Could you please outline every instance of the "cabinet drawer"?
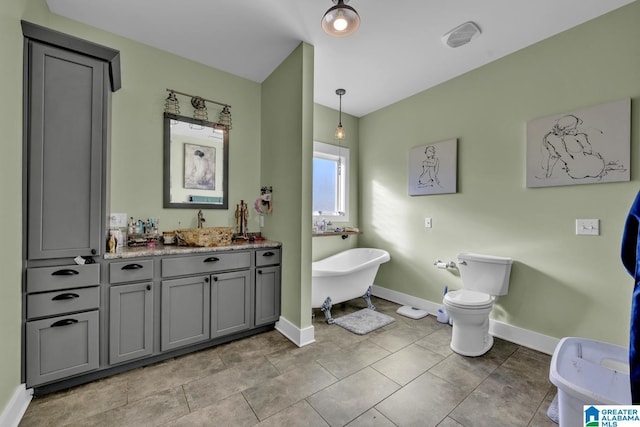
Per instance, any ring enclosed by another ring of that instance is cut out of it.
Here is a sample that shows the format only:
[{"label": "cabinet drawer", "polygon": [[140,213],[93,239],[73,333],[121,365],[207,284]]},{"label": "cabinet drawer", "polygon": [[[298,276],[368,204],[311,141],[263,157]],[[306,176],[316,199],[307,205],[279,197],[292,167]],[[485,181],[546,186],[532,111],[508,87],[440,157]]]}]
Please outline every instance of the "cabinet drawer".
[{"label": "cabinet drawer", "polygon": [[62,291],[33,294],[27,296],[27,314],[28,318],[34,318],[87,310],[100,307],[100,298],[99,287],[95,287],[85,288]]},{"label": "cabinet drawer", "polygon": [[84,286],[100,285],[100,264],[93,264],[77,265],[76,264],[63,266],[31,268],[27,268],[27,292],[32,292],[51,291],[61,289],[66,289]]},{"label": "cabinet drawer", "polygon": [[195,274],[207,273],[246,268],[249,268],[251,264],[251,252],[234,252],[230,253],[212,253],[205,255],[171,258],[166,258],[162,259],[162,277],[171,277]]},{"label": "cabinet drawer", "polygon": [[256,267],[270,265],[276,265],[280,264],[280,250],[275,248],[260,250],[256,250],[255,255],[256,256],[255,263]]},{"label": "cabinet drawer", "polygon": [[28,387],[64,378],[99,368],[99,316],[97,310],[88,312],[27,322],[26,327],[26,381]]},{"label": "cabinet drawer", "polygon": [[113,284],[114,283],[131,282],[136,281],[149,280],[153,278],[153,260],[149,259],[150,260],[139,260],[123,262],[116,262],[109,264],[109,282]]}]

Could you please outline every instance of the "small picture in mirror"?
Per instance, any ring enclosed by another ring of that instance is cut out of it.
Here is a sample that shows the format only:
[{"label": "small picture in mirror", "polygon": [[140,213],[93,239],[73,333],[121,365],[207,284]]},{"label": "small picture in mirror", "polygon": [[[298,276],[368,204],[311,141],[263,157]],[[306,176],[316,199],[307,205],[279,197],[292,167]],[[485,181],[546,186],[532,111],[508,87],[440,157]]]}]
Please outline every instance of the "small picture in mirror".
[{"label": "small picture in mirror", "polygon": [[216,151],[215,147],[211,147],[185,143],[184,146],[184,188],[191,189],[196,189],[215,190],[215,181]]}]

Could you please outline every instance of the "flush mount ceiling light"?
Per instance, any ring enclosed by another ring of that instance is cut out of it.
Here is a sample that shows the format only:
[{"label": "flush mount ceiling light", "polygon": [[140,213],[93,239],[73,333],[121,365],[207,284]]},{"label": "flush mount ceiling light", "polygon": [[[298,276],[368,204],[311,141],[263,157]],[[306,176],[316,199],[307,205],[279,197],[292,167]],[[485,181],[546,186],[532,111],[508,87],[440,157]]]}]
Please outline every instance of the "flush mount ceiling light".
[{"label": "flush mount ceiling light", "polygon": [[327,34],[338,37],[346,36],[356,31],[360,23],[360,19],[358,14],[354,8],[347,5],[350,0],[332,0],[335,5],[326,11],[322,19],[321,24],[323,29]]},{"label": "flush mount ceiling light", "polygon": [[341,141],[345,139],[345,132],[341,122],[341,100],[342,96],[346,93],[346,89],[338,89],[337,88],[336,93],[340,98],[339,111],[339,124],[336,129],[335,135],[335,139],[339,141]]}]

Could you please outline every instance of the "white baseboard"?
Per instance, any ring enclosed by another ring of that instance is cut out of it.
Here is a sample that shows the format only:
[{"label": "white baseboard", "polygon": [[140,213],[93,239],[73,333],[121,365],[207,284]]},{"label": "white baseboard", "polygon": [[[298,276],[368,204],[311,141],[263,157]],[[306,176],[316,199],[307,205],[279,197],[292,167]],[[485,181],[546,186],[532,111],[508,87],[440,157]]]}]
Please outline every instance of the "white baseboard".
[{"label": "white baseboard", "polygon": [[[547,354],[552,355],[560,339],[541,334],[537,332],[510,325],[503,322],[490,319],[490,333],[497,337]],[[372,286],[372,295],[400,304],[405,305],[425,310],[430,314],[436,316],[439,308],[442,308],[442,304],[436,303],[396,291],[374,285]]]},{"label": "white baseboard", "polygon": [[551,355],[552,355],[560,339],[553,337],[544,335],[537,332],[507,324],[503,322],[491,319],[490,320],[490,333],[495,336],[508,341]]},{"label": "white baseboard", "polygon": [[281,315],[274,328],[299,347],[302,347],[315,342],[314,327],[311,326],[301,329],[283,317]]},{"label": "white baseboard", "polygon": [[0,426],[7,427],[17,427],[28,407],[32,399],[33,393],[33,389],[26,389],[25,384],[19,384],[9,402],[0,415]]}]

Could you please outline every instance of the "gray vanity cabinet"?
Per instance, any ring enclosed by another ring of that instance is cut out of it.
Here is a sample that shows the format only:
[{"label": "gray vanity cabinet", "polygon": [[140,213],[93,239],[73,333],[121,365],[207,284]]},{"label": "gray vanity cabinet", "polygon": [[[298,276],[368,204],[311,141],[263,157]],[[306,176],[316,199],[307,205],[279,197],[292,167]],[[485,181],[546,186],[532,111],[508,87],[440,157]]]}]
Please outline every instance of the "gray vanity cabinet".
[{"label": "gray vanity cabinet", "polygon": [[27,386],[32,386],[57,380],[97,369],[99,365],[98,321],[99,319],[98,310],[65,315],[26,322],[26,345],[28,349],[26,360]]},{"label": "gray vanity cabinet", "polygon": [[29,117],[28,125],[29,129],[27,169],[28,173],[28,260],[98,255],[102,253],[102,239],[101,226],[103,207],[102,181],[103,177],[103,148],[106,98],[108,94],[108,67],[104,61],[32,40],[29,44],[29,95],[28,99]]},{"label": "gray vanity cabinet", "polygon": [[249,271],[236,272],[217,274],[211,276],[211,339],[232,333],[249,329],[251,325],[251,276]]},{"label": "gray vanity cabinet", "polygon": [[110,305],[109,312],[109,364],[115,364],[153,354],[153,282],[142,282],[109,287],[109,294]]},{"label": "gray vanity cabinet", "polygon": [[99,346],[100,264],[89,264],[85,265],[67,265],[27,268],[25,341],[26,355],[25,359],[26,385],[30,387],[94,370],[99,367]]},{"label": "gray vanity cabinet", "polygon": [[210,275],[166,280],[162,281],[161,310],[161,350],[165,351],[208,340],[210,336]]},{"label": "gray vanity cabinet", "polygon": [[114,262],[109,265],[109,280],[111,285],[109,289],[109,364],[115,364],[151,355],[153,351],[153,292],[154,288],[153,277],[153,259],[126,262]]},{"label": "gray vanity cabinet", "polygon": [[281,284],[280,253],[280,249],[269,249],[265,250],[258,250],[254,253],[256,257],[255,284],[255,326],[276,322],[279,318],[280,314]]}]

